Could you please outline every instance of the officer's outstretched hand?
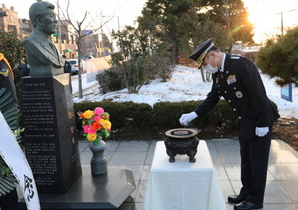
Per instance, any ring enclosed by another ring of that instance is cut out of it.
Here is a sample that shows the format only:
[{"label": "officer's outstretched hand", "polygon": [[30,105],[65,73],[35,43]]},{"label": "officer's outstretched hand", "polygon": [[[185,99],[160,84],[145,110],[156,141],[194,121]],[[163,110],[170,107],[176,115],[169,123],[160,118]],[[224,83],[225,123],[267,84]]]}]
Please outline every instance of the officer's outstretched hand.
[{"label": "officer's outstretched hand", "polygon": [[187,123],[188,123],[194,119],[198,117],[196,113],[194,112],[193,112],[186,114],[182,114],[182,115],[179,120],[180,124],[183,125],[187,125]]},{"label": "officer's outstretched hand", "polygon": [[266,135],[267,135],[268,131],[269,133],[269,128],[267,127],[256,127],[256,128],[255,132],[257,136],[262,137]]}]

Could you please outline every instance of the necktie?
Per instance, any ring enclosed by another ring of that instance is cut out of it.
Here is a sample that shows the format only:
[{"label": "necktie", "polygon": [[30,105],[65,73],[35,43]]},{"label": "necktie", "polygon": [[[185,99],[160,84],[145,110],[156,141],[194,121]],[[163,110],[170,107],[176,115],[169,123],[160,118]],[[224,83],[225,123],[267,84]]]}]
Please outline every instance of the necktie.
[{"label": "necktie", "polygon": [[49,42],[50,47],[54,50],[55,50],[55,45],[54,47],[53,43]]},{"label": "necktie", "polygon": [[223,79],[223,71],[222,73],[221,69],[217,70],[219,71],[219,76],[220,74],[221,79]]}]

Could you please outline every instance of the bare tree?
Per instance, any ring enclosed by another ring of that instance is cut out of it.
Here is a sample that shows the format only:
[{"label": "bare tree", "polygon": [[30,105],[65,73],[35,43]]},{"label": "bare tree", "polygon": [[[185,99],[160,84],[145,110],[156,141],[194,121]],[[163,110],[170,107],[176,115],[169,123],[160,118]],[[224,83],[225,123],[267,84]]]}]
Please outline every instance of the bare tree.
[{"label": "bare tree", "polygon": [[[79,67],[78,76],[78,80],[79,98],[83,98],[81,71],[82,73],[81,64],[81,59],[82,55],[81,50],[81,42],[83,38],[102,29],[103,26],[111,20],[114,16],[109,16],[109,19],[104,22],[101,22],[98,26],[94,28],[94,23],[96,23],[97,18],[101,18],[99,14],[94,17],[94,19],[86,10],[84,13],[83,19],[79,21],[77,20],[72,20],[70,16],[70,0],[68,0],[66,9],[64,10],[61,9],[58,3],[57,3],[59,11],[60,9],[62,13],[63,20],[59,17],[58,17],[61,24],[65,29],[66,30],[73,35],[74,35],[78,51],[78,59]],[[84,33],[87,29],[89,30],[91,26],[91,23],[93,28],[91,33]],[[74,30],[69,30],[68,25],[72,26]]]}]

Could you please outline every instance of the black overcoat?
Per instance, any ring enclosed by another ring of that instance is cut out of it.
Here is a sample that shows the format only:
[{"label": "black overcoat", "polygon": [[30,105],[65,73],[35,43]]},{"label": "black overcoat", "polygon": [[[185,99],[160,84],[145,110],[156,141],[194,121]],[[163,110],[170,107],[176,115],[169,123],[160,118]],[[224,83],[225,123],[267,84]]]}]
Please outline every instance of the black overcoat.
[{"label": "black overcoat", "polygon": [[237,56],[233,56],[226,54],[224,65],[224,71],[216,73],[212,75],[213,81],[212,88],[204,102],[199,106],[197,107],[195,111],[199,119],[203,117],[206,113],[214,107],[222,96],[228,103],[237,116],[239,127],[239,135],[245,140],[249,140],[255,138],[255,127],[271,127],[279,117],[279,115],[272,103],[267,97],[265,88],[257,68],[253,62],[245,57]]}]

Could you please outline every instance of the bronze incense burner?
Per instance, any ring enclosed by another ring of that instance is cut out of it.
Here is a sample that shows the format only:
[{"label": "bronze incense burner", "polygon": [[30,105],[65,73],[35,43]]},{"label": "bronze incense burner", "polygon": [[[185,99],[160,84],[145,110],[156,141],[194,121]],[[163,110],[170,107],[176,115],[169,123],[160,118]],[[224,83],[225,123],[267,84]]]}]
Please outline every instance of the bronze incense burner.
[{"label": "bronze incense burner", "polygon": [[181,155],[185,154],[189,156],[189,162],[196,162],[195,156],[197,152],[197,147],[199,143],[199,139],[195,136],[199,133],[196,130],[187,128],[177,128],[179,129],[174,129],[166,131],[165,133],[167,137],[164,142],[165,143],[167,155],[170,157],[168,162],[175,162],[175,157],[177,154]]}]

